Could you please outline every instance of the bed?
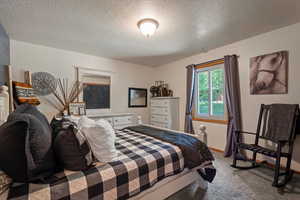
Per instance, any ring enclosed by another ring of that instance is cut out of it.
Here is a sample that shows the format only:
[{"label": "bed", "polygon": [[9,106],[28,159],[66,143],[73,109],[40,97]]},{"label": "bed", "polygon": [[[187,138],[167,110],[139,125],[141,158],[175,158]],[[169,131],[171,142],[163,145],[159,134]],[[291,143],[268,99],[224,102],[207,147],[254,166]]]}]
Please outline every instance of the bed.
[{"label": "bed", "polygon": [[179,146],[131,129],[127,128],[120,130],[116,130],[116,147],[119,152],[117,161],[106,163],[97,163],[92,167],[85,171],[65,171],[57,173],[48,184],[23,184],[14,183],[11,187],[8,193],[8,199],[12,199],[16,200],[23,199],[47,200],[70,199],[97,199],[102,200],[121,199],[164,199],[179,190],[195,181],[200,181],[203,189],[207,188],[207,182],[205,176],[206,169],[213,169],[212,163],[213,159],[207,159],[197,166],[190,169],[187,168],[184,153]]}]

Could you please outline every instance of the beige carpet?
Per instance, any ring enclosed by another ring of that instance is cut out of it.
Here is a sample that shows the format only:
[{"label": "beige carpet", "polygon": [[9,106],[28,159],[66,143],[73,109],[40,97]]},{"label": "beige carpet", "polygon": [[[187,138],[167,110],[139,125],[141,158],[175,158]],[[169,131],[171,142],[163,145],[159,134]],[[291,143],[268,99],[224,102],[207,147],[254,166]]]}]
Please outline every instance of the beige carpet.
[{"label": "beige carpet", "polygon": [[234,169],[230,167],[231,159],[224,158],[220,153],[214,153],[216,158],[215,165],[217,169],[217,175],[213,183],[209,185],[208,190],[204,191],[199,188],[197,183],[195,183],[182,190],[168,198],[168,200],[190,200],[194,199],[201,200],[300,200],[300,174],[295,174],[292,180],[289,185],[282,189],[278,189],[272,186],[273,170],[266,167],[262,167],[254,169],[248,170],[240,170]]}]

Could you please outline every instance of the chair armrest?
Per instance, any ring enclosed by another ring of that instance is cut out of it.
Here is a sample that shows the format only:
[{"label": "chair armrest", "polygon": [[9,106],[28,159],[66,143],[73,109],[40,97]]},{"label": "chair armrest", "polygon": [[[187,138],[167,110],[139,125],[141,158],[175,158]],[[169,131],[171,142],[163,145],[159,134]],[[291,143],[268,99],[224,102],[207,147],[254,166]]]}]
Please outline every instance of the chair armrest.
[{"label": "chair armrest", "polygon": [[278,144],[282,144],[280,145],[284,146],[290,141],[286,140],[278,140]]},{"label": "chair armrest", "polygon": [[246,131],[236,130],[236,131],[238,134],[243,133],[252,135],[256,135],[256,133]]}]

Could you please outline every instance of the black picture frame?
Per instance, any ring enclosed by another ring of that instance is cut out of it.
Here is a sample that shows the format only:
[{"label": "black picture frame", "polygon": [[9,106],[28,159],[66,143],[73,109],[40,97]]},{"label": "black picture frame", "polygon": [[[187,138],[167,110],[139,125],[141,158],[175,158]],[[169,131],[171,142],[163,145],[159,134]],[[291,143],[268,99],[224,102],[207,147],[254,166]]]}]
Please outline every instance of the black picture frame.
[{"label": "black picture frame", "polygon": [[[128,91],[128,106],[129,108],[138,107],[147,107],[147,89],[143,88],[129,88]],[[140,96],[141,97],[136,97],[136,96]],[[140,98],[142,99],[137,99]]]}]

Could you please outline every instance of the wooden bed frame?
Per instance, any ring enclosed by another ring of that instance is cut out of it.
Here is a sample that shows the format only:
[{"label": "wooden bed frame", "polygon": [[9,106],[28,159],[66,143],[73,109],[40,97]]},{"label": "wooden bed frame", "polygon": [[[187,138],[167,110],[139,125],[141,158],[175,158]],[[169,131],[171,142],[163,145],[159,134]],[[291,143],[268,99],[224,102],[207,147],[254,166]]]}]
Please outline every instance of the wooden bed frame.
[{"label": "wooden bed frame", "polygon": [[206,191],[208,187],[208,182],[203,179],[196,170],[191,170],[185,169],[184,171],[177,175],[172,176],[168,177],[161,181],[160,181],[150,188],[142,192],[137,195],[130,198],[130,200],[163,200],[172,195],[191,184],[197,181],[201,189]]}]

